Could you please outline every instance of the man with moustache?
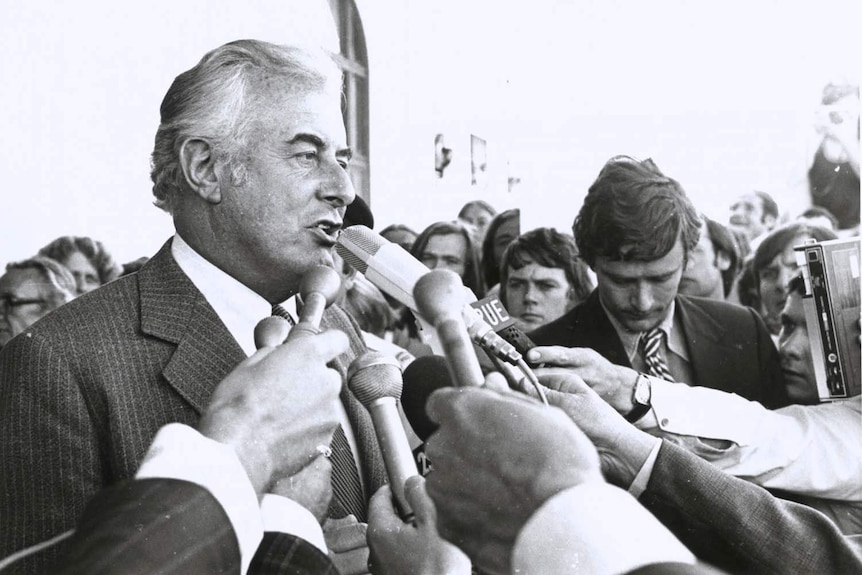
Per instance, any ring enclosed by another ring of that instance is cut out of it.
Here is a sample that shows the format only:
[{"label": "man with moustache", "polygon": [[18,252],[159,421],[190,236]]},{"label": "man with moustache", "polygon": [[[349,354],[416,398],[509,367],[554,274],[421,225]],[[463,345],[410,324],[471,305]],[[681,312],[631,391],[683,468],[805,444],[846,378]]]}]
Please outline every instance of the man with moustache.
[{"label": "man with moustache", "polygon": [[[590,347],[610,361],[667,380],[728,391],[773,408],[787,404],[777,352],[761,319],[751,310],[723,302],[678,295],[678,288],[685,265],[699,238],[700,218],[679,183],[663,174],[651,160],[639,161],[625,156],[609,159],[590,189],[572,228],[580,255],[597,275],[597,287],[586,300],[563,316],[529,334],[539,346]],[[649,412],[649,378],[637,376],[625,382],[614,392],[637,400],[626,418],[635,422]]]}]

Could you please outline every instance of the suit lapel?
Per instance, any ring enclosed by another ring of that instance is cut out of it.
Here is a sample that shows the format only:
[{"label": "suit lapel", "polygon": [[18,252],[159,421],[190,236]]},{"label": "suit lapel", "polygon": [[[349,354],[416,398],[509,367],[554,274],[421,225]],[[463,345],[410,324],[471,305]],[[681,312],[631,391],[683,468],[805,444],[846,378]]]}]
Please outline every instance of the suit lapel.
[{"label": "suit lapel", "polygon": [[141,328],[144,333],[176,344],[176,350],[162,373],[168,382],[199,414],[203,412],[214,389],[231,370],[246,357],[244,353],[200,292],[178,266],[170,253],[169,240],[139,273],[141,312]]},{"label": "suit lapel", "polygon": [[599,298],[598,289],[594,289],[588,299],[581,304],[569,345],[575,347],[591,347],[611,362],[615,364],[630,367],[630,362],[621,341],[602,306]]}]

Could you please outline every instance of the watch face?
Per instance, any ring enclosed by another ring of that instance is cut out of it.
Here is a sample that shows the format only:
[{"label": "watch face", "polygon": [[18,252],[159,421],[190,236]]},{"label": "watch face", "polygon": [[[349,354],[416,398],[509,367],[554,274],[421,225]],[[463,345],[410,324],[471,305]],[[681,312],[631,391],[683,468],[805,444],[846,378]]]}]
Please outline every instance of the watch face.
[{"label": "watch face", "polygon": [[640,375],[635,384],[634,400],[639,404],[644,405],[649,405],[650,401],[651,392],[649,380],[644,376]]}]

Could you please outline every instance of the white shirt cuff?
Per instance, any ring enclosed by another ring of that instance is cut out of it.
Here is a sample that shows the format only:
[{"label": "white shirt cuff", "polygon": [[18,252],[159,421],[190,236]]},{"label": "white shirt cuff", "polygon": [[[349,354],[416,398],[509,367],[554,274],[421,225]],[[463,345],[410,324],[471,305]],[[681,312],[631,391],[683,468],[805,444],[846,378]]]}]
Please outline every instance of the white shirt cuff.
[{"label": "white shirt cuff", "polygon": [[135,478],[169,478],[185,480],[204,487],[216,498],[226,512],[238,541],[241,557],[241,573],[245,574],[262,538],[263,528],[257,496],[244,468],[232,447],[207,438],[189,426],[177,423],[171,423],[161,428],[156,435],[137,473]]},{"label": "white shirt cuff", "polygon": [[303,539],[315,546],[324,554],[328,553],[321,526],[312,513],[293,500],[282,496],[271,494],[265,494],[261,502],[261,512],[265,531],[270,531],[286,533]]},{"label": "white shirt cuff", "polygon": [[573,487],[554,496],[533,514],[517,537],[512,556],[512,573],[525,574],[598,573],[624,573],[649,564],[671,562],[694,564],[696,558],[662,524],[625,491],[605,483],[593,482]]},{"label": "white shirt cuff", "polygon": [[648,457],[630,485],[628,491],[636,500],[647,488],[661,445],[661,441],[657,439]]}]

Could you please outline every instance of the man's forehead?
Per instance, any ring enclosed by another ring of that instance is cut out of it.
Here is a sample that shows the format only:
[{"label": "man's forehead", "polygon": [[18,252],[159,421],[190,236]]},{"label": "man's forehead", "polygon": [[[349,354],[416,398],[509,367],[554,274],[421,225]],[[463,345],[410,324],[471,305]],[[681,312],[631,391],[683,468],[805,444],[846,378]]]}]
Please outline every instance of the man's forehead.
[{"label": "man's forehead", "polygon": [[510,267],[510,277],[516,277],[522,279],[531,279],[535,280],[546,279],[559,279],[560,275],[564,276],[565,272],[562,268],[542,266],[533,262],[529,262],[519,269],[514,269]]},{"label": "man's forehead", "polygon": [[[675,272],[682,267],[684,254],[681,241],[679,237],[672,249],[662,257],[647,261],[631,261],[613,260],[604,256],[596,256],[596,268],[606,273],[620,277],[633,278],[660,276]],[[633,247],[623,246],[621,253],[626,254]]]}]

